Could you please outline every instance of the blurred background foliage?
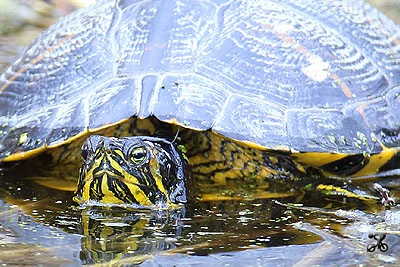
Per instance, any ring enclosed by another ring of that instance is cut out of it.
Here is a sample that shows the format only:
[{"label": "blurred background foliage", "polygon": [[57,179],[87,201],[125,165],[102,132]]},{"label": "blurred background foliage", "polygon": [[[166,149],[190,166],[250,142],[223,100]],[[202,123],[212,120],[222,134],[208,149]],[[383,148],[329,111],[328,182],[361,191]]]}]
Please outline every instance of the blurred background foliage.
[{"label": "blurred background foliage", "polygon": [[369,3],[378,9],[392,19],[397,23],[400,24],[400,0],[367,0],[365,1]]}]

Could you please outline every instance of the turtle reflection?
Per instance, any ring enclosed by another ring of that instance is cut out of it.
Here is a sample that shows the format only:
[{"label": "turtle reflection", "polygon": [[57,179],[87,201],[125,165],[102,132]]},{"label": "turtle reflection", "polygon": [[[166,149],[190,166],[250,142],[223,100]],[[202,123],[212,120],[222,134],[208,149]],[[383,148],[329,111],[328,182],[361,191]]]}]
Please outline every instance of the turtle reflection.
[{"label": "turtle reflection", "polygon": [[80,258],[83,264],[90,264],[109,261],[114,259],[146,254],[153,252],[162,251],[174,248],[176,247],[171,241],[180,236],[182,231],[182,223],[181,219],[185,216],[185,211],[184,207],[177,210],[136,210],[113,207],[101,207],[98,206],[85,208],[82,212],[81,223],[81,231],[83,235],[82,242],[82,249],[80,253]]}]

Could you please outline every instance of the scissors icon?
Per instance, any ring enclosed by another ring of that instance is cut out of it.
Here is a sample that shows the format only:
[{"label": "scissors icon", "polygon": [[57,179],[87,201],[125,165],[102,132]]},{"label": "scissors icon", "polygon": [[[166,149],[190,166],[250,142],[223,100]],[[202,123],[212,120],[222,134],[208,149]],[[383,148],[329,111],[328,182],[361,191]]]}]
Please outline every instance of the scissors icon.
[{"label": "scissors icon", "polygon": [[385,242],[384,244],[383,241],[386,237],[386,234],[374,234],[370,233],[368,237],[370,238],[374,238],[377,242],[375,245],[371,244],[367,246],[367,251],[370,252],[374,252],[377,246],[381,252],[385,252],[388,250],[388,246]]}]

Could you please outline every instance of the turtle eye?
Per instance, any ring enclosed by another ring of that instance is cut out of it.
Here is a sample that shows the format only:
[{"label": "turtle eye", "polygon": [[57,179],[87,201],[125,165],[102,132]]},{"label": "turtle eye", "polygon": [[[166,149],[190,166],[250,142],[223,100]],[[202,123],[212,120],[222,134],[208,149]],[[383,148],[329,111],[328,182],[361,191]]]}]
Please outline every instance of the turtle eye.
[{"label": "turtle eye", "polygon": [[135,148],[131,153],[131,159],[135,164],[139,164],[143,162],[146,158],[146,154],[147,154],[145,149],[141,147],[137,147],[139,148]]}]

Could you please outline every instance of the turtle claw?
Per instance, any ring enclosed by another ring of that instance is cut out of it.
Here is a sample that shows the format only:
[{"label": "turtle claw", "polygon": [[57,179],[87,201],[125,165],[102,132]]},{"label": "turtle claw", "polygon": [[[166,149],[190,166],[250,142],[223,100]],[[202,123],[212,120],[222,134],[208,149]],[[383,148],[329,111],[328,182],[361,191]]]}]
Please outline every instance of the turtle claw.
[{"label": "turtle claw", "polygon": [[382,198],[381,203],[384,207],[393,206],[395,205],[395,201],[394,198],[390,197],[389,194],[389,190],[381,186],[380,184],[376,183],[375,183],[373,187],[376,190],[381,194]]}]

